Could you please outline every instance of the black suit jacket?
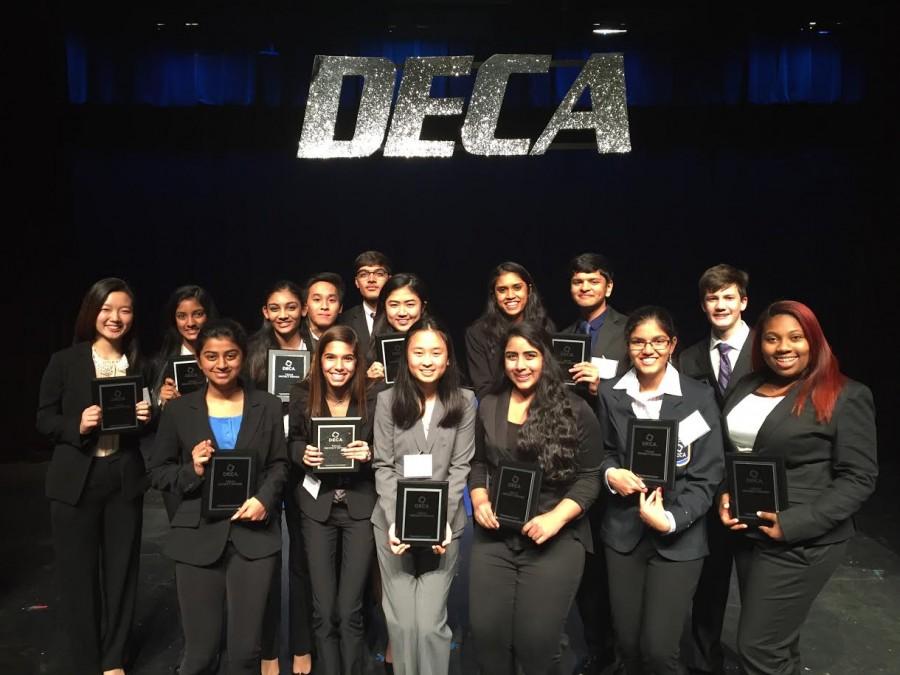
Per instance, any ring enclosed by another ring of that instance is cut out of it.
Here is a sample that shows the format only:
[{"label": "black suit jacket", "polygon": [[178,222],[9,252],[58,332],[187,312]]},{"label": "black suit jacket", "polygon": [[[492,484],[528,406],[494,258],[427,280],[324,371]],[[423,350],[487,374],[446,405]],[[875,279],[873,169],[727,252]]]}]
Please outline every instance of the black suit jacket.
[{"label": "black suit jacket", "polygon": [[[272,555],[281,549],[280,519],[271,518],[259,523],[226,520],[208,521],[201,517],[202,477],[195,475],[191,452],[197,443],[209,438],[216,447],[215,437],[210,427],[205,388],[169,402],[164,409],[155,441],[150,470],[153,487],[178,497],[177,507],[171,521],[171,530],[163,552],[173,560],[199,566],[210,565],[220,558],[230,537],[239,552],[247,558],[254,559]],[[288,471],[288,463],[284,436],[281,402],[276,396],[245,386],[243,416],[235,450],[253,450],[257,451],[258,473],[256,497],[271,514],[277,512]]]},{"label": "black suit jacket", "polygon": [[338,323],[351,327],[357,335],[360,347],[360,354],[368,354],[370,339],[367,322],[365,316],[365,306],[361,303],[341,313],[338,319]]},{"label": "black suit jacket", "polygon": [[[573,535],[590,552],[594,552],[589,520],[584,516],[599,495],[602,484],[599,475],[599,466],[602,459],[601,431],[596,417],[586,402],[571,392],[567,392],[576,420],[579,442],[576,478],[567,484],[548,484],[546,480],[542,482],[538,503],[537,513],[545,513],[553,509],[564,498],[570,498],[582,507],[582,515],[567,524],[557,536]],[[513,449],[508,448],[507,438],[510,391],[506,390],[500,395],[490,394],[480,401],[476,426],[475,453],[471,465],[469,489],[488,488],[491,474],[503,460],[522,461]],[[489,536],[504,536],[507,532],[486,530]]]},{"label": "black suit jacket", "polygon": [[[617,372],[620,376],[630,368],[628,356],[628,350],[625,338],[624,331],[627,316],[618,312],[610,306],[606,311],[606,317],[597,335],[597,339],[591,350],[591,357],[602,357],[619,361]],[[583,320],[579,319],[565,328],[563,332],[584,334],[579,327]]]},{"label": "black suit jacket", "polygon": [[[628,496],[610,495],[601,529],[601,536],[606,544],[620,553],[627,553],[633,550],[643,536],[651,537],[655,548],[662,557],[675,561],[683,561],[701,558],[708,553],[705,515],[712,505],[714,496],[724,476],[724,459],[719,409],[712,391],[707,385],[680,374],[682,397],[664,394],[659,418],[683,420],[696,411],[700,413],[711,430],[689,445],[690,459],[685,466],[676,468],[675,485],[671,491],[663,491],[664,506],[674,517],[676,528],[671,534],[662,534],[644,525],[639,516],[639,494]],[[601,384],[598,399],[598,411],[607,455],[601,466],[601,478],[609,468],[627,467],[627,421],[635,417],[630,396],[623,390],[613,389],[618,379]]]},{"label": "black suit jacket", "polygon": [[[53,354],[41,380],[36,421],[38,431],[50,439],[54,448],[46,480],[46,496],[74,506],[80,499],[92,461],[99,434],[96,430],[86,435],[80,435],[80,421],[83,410],[94,404],[91,381],[96,377],[90,342],[83,342]],[[120,434],[119,447],[120,458],[118,464],[122,473],[122,491],[126,498],[136,497],[147,489],[145,465],[139,449],[139,434]],[[138,374],[133,367],[129,367],[128,375]]]},{"label": "black suit jacket", "polygon": [[[798,396],[796,385],[765,419],[756,437],[753,450],[763,455],[783,456],[786,466],[789,507],[779,513],[779,521],[786,541],[791,544],[817,545],[840,542],[852,536],[855,531],[852,517],[874,490],[878,471],[877,463],[875,413],[871,391],[863,384],[848,379],[838,398],[831,420],[827,423],[817,422],[811,400],[807,400],[802,413],[798,417],[791,412]],[[752,373],[741,380],[727,398],[723,414],[726,418],[737,404],[762,384],[764,377],[761,373]],[[748,536],[768,538],[760,532],[747,532]],[[737,451],[729,442],[729,452]]]},{"label": "black suit jacket", "polygon": [[683,350],[676,360],[679,372],[700,381],[705,382],[713,388],[720,408],[724,405],[724,401],[734,389],[740,379],[749,373],[751,369],[751,346],[753,338],[752,330],[743,345],[737,359],[732,368],[732,376],[724,393],[720,390],[710,357],[710,337],[708,336]]},{"label": "black suit jacket", "polygon": [[[293,387],[289,409],[289,425],[288,446],[296,481],[292,481],[295,500],[304,514],[319,522],[326,522],[330,514],[333,502],[334,491],[337,487],[345,490],[345,501],[350,517],[356,520],[368,520],[371,516],[377,499],[371,462],[361,462],[359,471],[345,474],[311,474],[322,481],[317,497],[313,496],[301,485],[307,469],[302,460],[306,445],[311,442],[311,420],[308,414],[309,388],[306,380]],[[376,405],[374,393],[370,388],[366,402],[367,414],[362,423],[359,438],[373,445],[373,423]],[[361,416],[359,407],[355,401],[348,406],[347,417]]]}]

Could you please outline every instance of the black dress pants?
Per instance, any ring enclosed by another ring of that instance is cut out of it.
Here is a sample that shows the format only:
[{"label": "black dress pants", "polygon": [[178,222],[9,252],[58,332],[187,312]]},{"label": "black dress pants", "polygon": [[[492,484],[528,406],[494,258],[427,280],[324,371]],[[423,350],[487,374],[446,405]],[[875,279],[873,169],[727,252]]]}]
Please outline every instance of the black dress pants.
[{"label": "black dress pants", "polygon": [[802,671],[799,649],[800,630],[817,595],[845,557],[847,542],[816,546],[796,546],[752,539],[744,537],[735,547],[735,557],[742,603],[737,639],[738,652],[741,666],[745,675],[799,675]]},{"label": "black dress pants", "polygon": [[277,554],[257,559],[244,558],[229,541],[221,558],[212,565],[200,567],[176,561],[176,584],[185,642],[180,675],[206,675],[218,660],[223,622],[227,617],[226,640],[228,655],[228,664],[225,672],[229,675],[259,675],[260,669],[262,623],[273,569],[280,558]]},{"label": "black dress pants", "polygon": [[289,486],[286,490],[284,503],[285,517],[289,535],[289,620],[290,624],[289,635],[290,652],[294,655],[303,655],[312,653],[313,649],[311,592],[307,556],[302,535],[301,512],[294,496],[295,490]]},{"label": "black dress pants", "polygon": [[607,546],[605,550],[609,575],[609,589],[613,622],[619,653],[628,675],[677,675],[679,671],[679,643],[704,560],[672,561],[658,555],[651,539],[646,535],[630,553],[622,554]]},{"label": "black dress pants", "polygon": [[[363,600],[374,556],[373,526],[369,520],[353,520],[344,504],[333,504],[327,522],[321,523],[303,514],[301,524],[308,559],[313,603],[313,627],[316,640],[316,659],[315,672],[324,675],[356,675],[364,672],[365,666]],[[341,551],[339,572],[337,556],[339,538]]]},{"label": "black dress pants", "polygon": [[121,455],[115,454],[104,458],[93,458],[80,501],[74,506],[55,500],[51,500],[51,519],[58,576],[60,584],[61,614],[63,629],[71,644],[67,673],[96,675],[100,671],[125,667],[129,637],[135,608],[142,525],[142,496],[128,500],[122,496]]},{"label": "black dress pants", "polygon": [[527,544],[522,550],[512,550],[504,540],[486,533],[476,524],[471,556],[470,579],[470,623],[475,644],[476,658],[484,675],[502,675],[516,673],[516,663],[526,675],[544,675],[557,672],[560,658],[560,647],[566,619],[582,577],[585,552],[583,545],[565,532],[540,546]]},{"label": "black dress pants", "polygon": [[[576,596],[576,600],[584,631],[584,637],[589,656],[601,657],[613,650],[613,638],[608,589],[606,561],[603,550],[592,553],[586,553],[584,571]],[[588,513],[594,542],[601,542],[600,529],[604,513],[605,495],[601,495],[600,499],[592,506]]]},{"label": "black dress pants", "polygon": [[[282,601],[282,557],[289,554],[283,547],[281,552],[278,556],[278,560],[274,568],[267,599],[263,621],[263,627],[261,647],[261,659],[266,660],[278,659],[279,655]],[[270,517],[282,519],[282,505],[279,504]]]}]

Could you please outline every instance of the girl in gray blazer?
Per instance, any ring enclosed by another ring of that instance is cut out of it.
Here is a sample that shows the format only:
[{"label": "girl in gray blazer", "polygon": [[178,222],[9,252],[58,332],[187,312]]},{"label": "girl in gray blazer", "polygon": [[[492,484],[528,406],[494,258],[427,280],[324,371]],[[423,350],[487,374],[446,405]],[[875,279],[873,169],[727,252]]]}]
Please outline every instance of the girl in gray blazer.
[{"label": "girl in gray blazer", "polygon": [[[451,338],[433,318],[425,317],[407,332],[406,345],[407,367],[402,369],[394,388],[379,393],[374,424],[374,466],[378,501],[372,516],[375,532],[376,551],[383,583],[383,607],[393,650],[394,670],[398,675],[445,674],[448,670],[452,634],[447,622],[447,598],[458,560],[459,540],[467,520],[462,497],[474,451],[475,403],[471,392],[461,389]],[[448,482],[447,532],[444,541],[430,549],[411,549],[395,536],[395,518],[398,480],[405,477]]]}]

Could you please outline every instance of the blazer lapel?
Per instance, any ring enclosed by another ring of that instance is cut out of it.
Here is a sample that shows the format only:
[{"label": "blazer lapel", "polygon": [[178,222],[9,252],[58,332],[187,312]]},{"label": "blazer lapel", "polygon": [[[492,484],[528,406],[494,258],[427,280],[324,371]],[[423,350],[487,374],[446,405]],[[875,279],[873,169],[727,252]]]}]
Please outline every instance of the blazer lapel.
[{"label": "blazer lapel", "polygon": [[752,331],[746,339],[742,347],[737,360],[733,367],[732,376],[725,393],[727,395],[732,391],[739,380],[751,371],[751,348],[753,337]]},{"label": "blazer lapel", "polygon": [[607,310],[608,315],[598,334],[596,343],[592,352],[592,356],[602,357],[608,352],[613,341],[620,338],[619,332],[616,328],[623,318],[615,311],[610,306]]},{"label": "blazer lapel", "polygon": [[424,433],[424,430],[421,418],[415,422],[413,426],[413,434],[418,454],[425,454],[428,450],[428,443]]},{"label": "blazer lapel", "polygon": [[791,416],[793,407],[797,398],[798,387],[795,385],[782,401],[780,401],[766,418],[757,433],[753,447],[753,451],[757,452],[766,445],[781,424]]},{"label": "blazer lapel", "polygon": [[675,396],[664,393],[660,413],[660,419],[670,419],[681,420],[685,415],[682,406],[684,400],[684,396]]},{"label": "blazer lapel", "polygon": [[[445,430],[438,425],[444,414],[444,407],[439,397],[435,402],[431,419],[428,437],[426,438],[425,452],[431,454],[437,437]],[[418,428],[422,429],[421,424]],[[424,430],[422,434],[424,439]]]},{"label": "blazer lapel", "polygon": [[257,448],[247,448],[248,441],[255,436],[256,430],[262,419],[262,406],[252,390],[244,388],[244,401],[241,424],[235,444],[237,448],[245,449],[260,450]]}]

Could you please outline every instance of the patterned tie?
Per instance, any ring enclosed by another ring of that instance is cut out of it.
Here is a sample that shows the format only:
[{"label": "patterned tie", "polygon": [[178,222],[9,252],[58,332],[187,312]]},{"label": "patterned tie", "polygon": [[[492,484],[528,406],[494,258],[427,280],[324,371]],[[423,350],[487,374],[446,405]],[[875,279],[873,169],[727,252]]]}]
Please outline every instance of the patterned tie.
[{"label": "patterned tie", "polygon": [[721,341],[717,346],[720,356],[720,365],[718,379],[718,385],[723,394],[728,387],[732,374],[732,365],[728,354],[733,348],[733,347]]}]

